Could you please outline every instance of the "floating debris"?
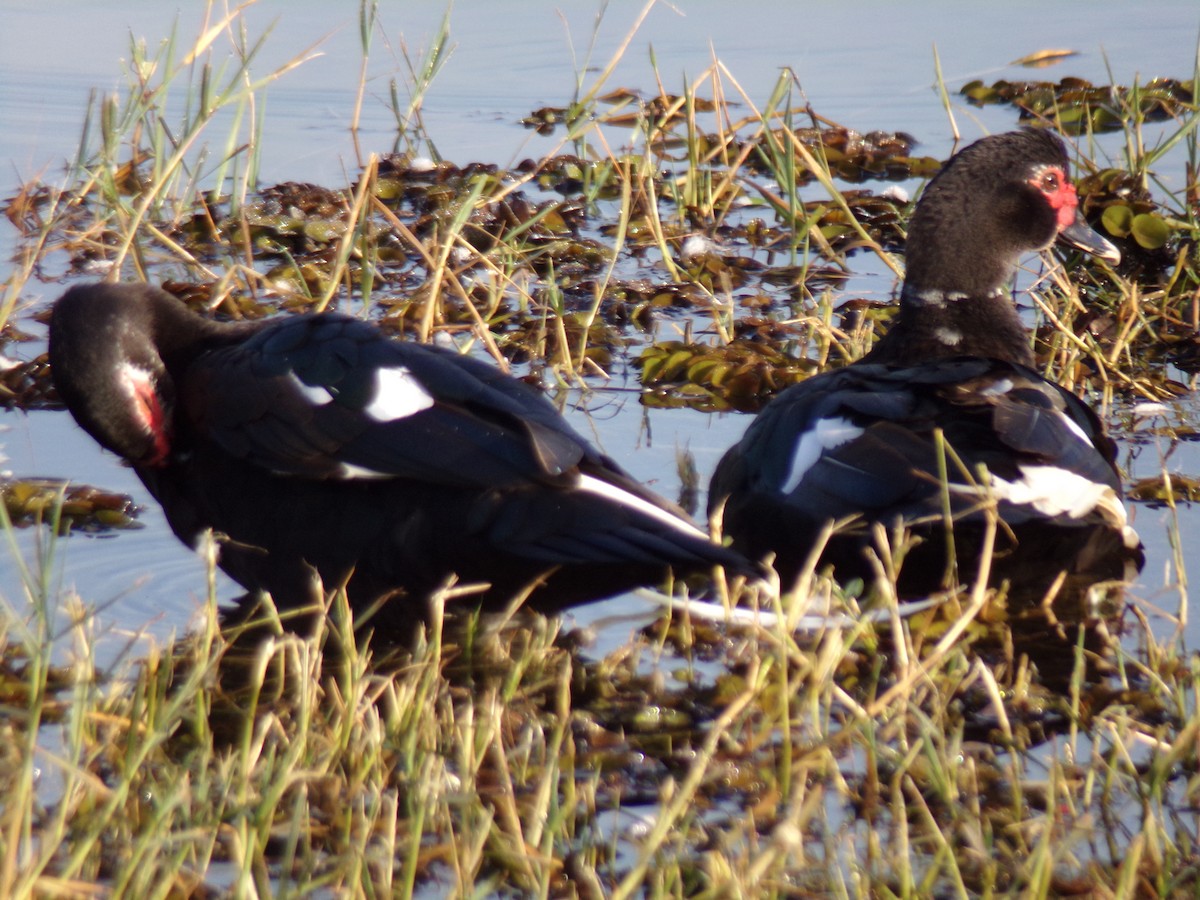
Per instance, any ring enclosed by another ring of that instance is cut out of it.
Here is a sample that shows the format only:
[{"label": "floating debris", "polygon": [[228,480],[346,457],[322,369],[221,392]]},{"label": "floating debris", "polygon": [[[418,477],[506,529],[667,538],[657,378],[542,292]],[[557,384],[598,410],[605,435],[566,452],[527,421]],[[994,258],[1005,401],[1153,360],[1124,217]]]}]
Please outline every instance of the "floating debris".
[{"label": "floating debris", "polygon": [[711,411],[731,409],[755,411],[777,392],[814,374],[819,367],[812,360],[791,358],[771,345],[740,339],[724,345],[689,344],[679,341],[657,343],[645,349],[637,361],[643,386],[649,389],[642,397],[645,405],[673,407],[683,406]]},{"label": "floating debris", "polygon": [[50,479],[0,479],[0,495],[5,505],[9,519],[17,528],[38,524],[49,524],[58,515],[60,533],[79,531],[94,534],[142,527],[136,520],[139,509],[129,495],[102,490],[91,486]]},{"label": "floating debris", "polygon": [[1136,116],[1146,121],[1167,120],[1194,110],[1194,82],[1165,78],[1155,79],[1141,86],[1095,85],[1085,79],[1069,77],[1056,82],[1043,82],[999,80],[989,85],[979,80],[969,82],[960,89],[960,94],[976,105],[1009,103],[1019,109],[1021,121],[1033,124],[1049,124],[1071,135],[1120,130]]},{"label": "floating debris", "polygon": [[5,364],[0,370],[0,405],[27,410],[39,409],[62,408],[52,382],[47,355],[44,353],[29,361],[22,361],[5,358]]},{"label": "floating debris", "polygon": [[1054,65],[1066,59],[1079,55],[1078,51],[1067,49],[1041,49],[1011,62],[1008,65],[1020,66],[1031,68],[1042,68]]},{"label": "floating debris", "polygon": [[1200,499],[1200,478],[1178,474],[1158,475],[1137,480],[1128,488],[1126,495],[1130,500],[1145,503],[1151,506],[1161,506],[1181,502],[1191,503]]}]

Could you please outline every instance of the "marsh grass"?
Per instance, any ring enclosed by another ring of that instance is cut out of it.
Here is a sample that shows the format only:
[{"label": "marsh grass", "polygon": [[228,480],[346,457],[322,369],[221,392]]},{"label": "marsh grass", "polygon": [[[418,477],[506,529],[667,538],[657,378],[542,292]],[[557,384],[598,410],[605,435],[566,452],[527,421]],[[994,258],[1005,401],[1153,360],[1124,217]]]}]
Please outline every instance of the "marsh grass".
[{"label": "marsh grass", "polygon": [[[757,607],[776,615],[749,626],[683,608],[662,616],[606,655],[589,654],[587,633],[558,634],[555,622],[519,615],[505,626],[458,615],[403,653],[363,639],[336,594],[312,635],[292,633],[267,611],[255,630],[220,628],[213,598],[183,639],[161,642],[135,632],[113,662],[94,602],[57,583],[54,505],[34,559],[25,559],[6,520],[6,563],[20,567],[25,595],[4,607],[0,640],[0,896],[684,896],[1193,896],[1200,887],[1197,853],[1200,696],[1193,651],[1187,646],[1188,546],[1174,517],[1168,590],[1107,617],[1016,610],[978,581],[931,609],[903,617],[886,588],[872,599],[806,571],[794,590],[715,583],[725,608]],[[439,160],[419,116],[425,92],[448,52],[448,25],[391,94],[398,122],[396,154],[363,157],[361,178],[343,191],[259,190],[255,178],[262,91],[306,54],[262,79],[250,74],[259,41],[246,39],[234,14],[216,18],[189,49],[172,37],[154,52],[135,45],[127,95],[98,101],[65,186],[29,185],[21,192],[22,256],[4,288],[4,315],[53,260],[105,267],[117,278],[186,270],[201,304],[233,316],[359,302],[388,327],[424,341],[442,334],[565,384],[603,390],[603,375],[639,364],[648,402],[749,409],[792,380],[865,354],[890,312],[867,297],[850,308],[827,284],[871,259],[894,274],[908,203],[845,190],[844,178],[929,173],[892,135],[865,147],[807,106],[789,74],[758,104],[718,62],[673,97],[602,93],[636,29],[591,82],[582,64],[558,151],[511,172]],[[1124,414],[1134,400],[1170,394],[1177,386],[1147,362],[1197,316],[1194,203],[1169,197],[1173,264],[1155,269],[1048,268],[1033,289],[1043,370]],[[1144,181],[1152,155],[1132,114],[1123,173]],[[1185,145],[1195,173],[1195,115],[1165,141]],[[879,558],[885,585],[903,560],[903,538]],[[364,62],[379,10],[362,5]],[[228,68],[209,58],[223,33],[234,47]],[[1160,459],[1170,456],[1171,428],[1153,426]],[[1165,504],[1173,510],[1172,471],[1160,462]],[[614,146],[612,124],[637,138]]]},{"label": "marsh grass", "polygon": [[[1119,897],[1192,889],[1196,682],[1176,642],[1160,643],[1147,628],[1100,644],[1066,626],[1057,652],[1068,657],[1060,682],[1047,683],[1028,660],[985,654],[987,593],[979,590],[957,617],[872,621],[795,636],[780,620],[757,628],[715,625],[700,619],[665,619],[602,660],[579,657],[545,619],[494,632],[484,623],[444,632],[397,657],[362,646],[338,597],[312,636],[271,628],[251,639],[220,630],[211,608],[185,640],[161,645],[142,639],[125,665],[99,672],[92,616],[77,602],[41,599],[31,633],[4,653],[6,741],[0,882],[8,896],[192,896],[216,889],[236,895],[407,895],[419,886],[440,894],[502,893],[541,896],[786,895],[795,890],[848,895],[1012,894],[1050,896],[1085,888]],[[797,596],[760,595],[757,601],[797,616]],[[809,574],[815,595],[839,596]]]}]

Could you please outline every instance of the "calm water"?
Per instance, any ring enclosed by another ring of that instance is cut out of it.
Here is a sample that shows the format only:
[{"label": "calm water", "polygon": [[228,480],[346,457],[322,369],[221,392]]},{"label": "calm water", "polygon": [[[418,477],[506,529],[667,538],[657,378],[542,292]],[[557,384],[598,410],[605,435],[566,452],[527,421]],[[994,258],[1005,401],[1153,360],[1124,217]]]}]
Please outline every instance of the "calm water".
[{"label": "calm water", "polygon": [[[683,0],[652,8],[610,84],[655,92],[653,58],[666,89],[675,92],[719,58],[755,102],[764,103],[782,68],[792,69],[817,112],[859,130],[905,130],[920,138],[922,153],[943,158],[951,148],[952,128],[934,88],[934,46],[951,90],[970,79],[1078,77],[1123,83],[1157,76],[1192,77],[1200,12],[1193,0],[1154,3],[1152,10],[1127,2],[971,4],[947,2],[864,2],[847,15],[826,5],[776,1],[752,4]],[[637,19],[642,3],[613,1],[597,26],[597,4],[580,2],[501,4],[479,0],[458,0],[450,16],[453,53],[426,97],[423,117],[441,155],[456,162],[485,161],[503,165],[552,151],[557,143],[524,130],[517,121],[536,107],[566,103],[587,61],[602,68]],[[201,3],[175,9],[161,2],[124,0],[87,4],[63,0],[6,0],[0,47],[0,155],[6,196],[28,178],[58,179],[63,161],[75,153],[90,91],[118,91],[131,33],[155,47],[176,23],[185,46],[200,29]],[[15,474],[67,477],[132,494],[145,504],[144,529],[102,539],[74,537],[58,546],[58,582],[104,608],[105,627],[162,634],[184,629],[204,593],[203,567],[167,531],[158,510],[132,475],[80,433],[66,415],[0,413],[0,442]],[[245,14],[252,37],[274,27],[254,70],[261,75],[319,42],[315,57],[268,90],[262,177],[265,184],[289,179],[342,187],[357,163],[348,129],[360,64],[356,3],[263,0]],[[746,425],[745,417],[713,417],[689,411],[645,411],[631,394],[605,394],[592,400],[591,416],[573,411],[574,421],[635,473],[668,495],[676,492],[675,449],[686,446],[695,455],[703,478]],[[369,65],[370,83],[359,142],[366,153],[391,150],[395,125],[386,103],[389,79],[402,76],[401,47],[420,53],[445,13],[444,2],[384,3]],[[1137,594],[1175,609],[1167,592],[1165,515],[1140,507],[1136,523],[1152,553]],[[974,109],[955,102],[952,110],[965,139],[1014,127],[1016,114],[1005,108]],[[1075,49],[1079,55],[1049,70],[1031,71],[1008,66],[1013,59],[1047,47]],[[0,594],[14,601],[21,595],[7,549],[0,552]],[[62,285],[29,285],[24,298],[30,311],[51,302]],[[638,601],[619,599],[579,613],[583,619],[638,609]],[[1152,474],[1160,467],[1157,449],[1143,447],[1131,464],[1136,475]],[[885,293],[890,282],[865,267],[854,291]],[[1184,446],[1170,460],[1172,470],[1198,474],[1200,461]],[[1168,187],[1181,187],[1183,165],[1168,165],[1163,172]],[[1175,417],[1195,419],[1194,400],[1186,398],[1171,409]],[[1119,157],[1120,136],[1101,138],[1100,151]],[[1200,522],[1185,509],[1184,538],[1200,533]],[[12,229],[0,225],[0,244],[11,249]],[[30,553],[34,535],[23,533],[24,552]],[[234,585],[222,582],[222,597],[236,594]]]}]

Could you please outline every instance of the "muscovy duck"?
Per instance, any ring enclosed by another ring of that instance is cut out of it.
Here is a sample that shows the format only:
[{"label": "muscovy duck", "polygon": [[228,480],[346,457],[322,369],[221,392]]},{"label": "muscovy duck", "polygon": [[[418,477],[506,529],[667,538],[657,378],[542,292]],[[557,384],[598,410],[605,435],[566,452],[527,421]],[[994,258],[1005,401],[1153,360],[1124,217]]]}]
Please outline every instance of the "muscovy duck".
[{"label": "muscovy duck", "polygon": [[165,511],[173,533],[190,546],[209,528],[219,540],[219,567],[250,592],[269,592],[280,609],[304,606],[344,583],[352,606],[360,610],[386,597],[374,624],[421,621],[428,597],[454,574],[462,584],[488,584],[480,602],[505,603],[531,586],[530,607],[547,612],[663,580],[669,569],[690,573],[720,565],[746,572],[745,558],[710,541],[678,508],[644,487],[578,435],[538,391],[488,364],[442,348],[394,341],[369,322],[334,313],[239,323],[209,321],[163,290],[142,284],[95,284],[70,288],[54,305],[50,327],[50,357],[55,386],[76,421],[102,445],[126,459]]},{"label": "muscovy duck", "polygon": [[[723,456],[711,480],[709,510],[723,516],[724,532],[753,560],[775,553],[775,565],[786,585],[801,570],[830,522],[842,523],[820,557],[843,580],[874,575],[866,550],[879,548],[874,532],[881,524],[890,538],[902,522],[923,539],[903,561],[899,587],[915,595],[973,579],[983,536],[983,504],[994,498],[1001,521],[992,580],[1008,579],[1014,592],[1037,603],[1065,572],[1069,587],[1128,577],[1130,565],[1141,566],[1140,543],[1126,522],[1114,445],[1097,416],[1075,395],[1036,373],[1029,332],[1020,319],[1008,288],[1021,254],[1048,249],[1056,240],[1115,263],[1121,258],[1115,247],[1088,227],[1080,213],[1063,142],[1049,131],[1019,131],[984,138],[961,150],[927,185],[911,218],[906,247],[907,269],[895,322],[867,356],[843,369],[822,373],[784,391],[757,416],[740,441]],[[954,554],[947,545],[944,509],[952,513]]]}]

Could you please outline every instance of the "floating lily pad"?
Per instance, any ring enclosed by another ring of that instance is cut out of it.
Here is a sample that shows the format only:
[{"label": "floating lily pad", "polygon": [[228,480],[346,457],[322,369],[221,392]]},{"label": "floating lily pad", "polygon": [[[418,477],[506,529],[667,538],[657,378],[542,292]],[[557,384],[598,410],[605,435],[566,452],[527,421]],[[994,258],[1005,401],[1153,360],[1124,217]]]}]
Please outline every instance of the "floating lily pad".
[{"label": "floating lily pad", "polygon": [[1158,249],[1163,247],[1171,237],[1172,229],[1161,217],[1147,213],[1143,213],[1133,217],[1130,224],[1130,233],[1140,246],[1147,249]]},{"label": "floating lily pad", "polygon": [[1131,234],[1134,214],[1130,207],[1122,204],[1116,204],[1105,209],[1101,219],[1105,229],[1110,235],[1121,238],[1127,237]]}]

